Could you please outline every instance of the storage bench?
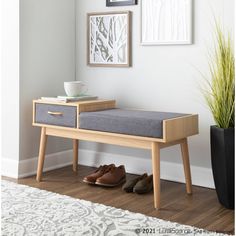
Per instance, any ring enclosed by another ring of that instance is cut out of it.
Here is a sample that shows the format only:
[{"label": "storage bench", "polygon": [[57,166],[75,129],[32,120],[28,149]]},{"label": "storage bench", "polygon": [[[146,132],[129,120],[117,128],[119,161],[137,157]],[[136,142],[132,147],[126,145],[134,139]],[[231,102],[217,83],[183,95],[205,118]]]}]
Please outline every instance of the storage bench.
[{"label": "storage bench", "polygon": [[46,144],[48,135],[73,139],[73,170],[77,172],[78,158],[78,140],[92,141],[109,144],[131,147],[147,149],[151,150],[152,156],[152,161],[154,193],[154,207],[160,209],[160,149],[179,144],[181,148],[186,184],[186,189],[188,194],[192,194],[192,188],[190,168],[188,148],[187,137],[198,134],[198,115],[174,113],[120,109],[116,108],[114,100],[99,100],[79,102],[65,103],[48,102],[40,100],[33,100],[33,125],[41,127],[41,134],[37,175],[37,181],[41,181],[45,155]]}]

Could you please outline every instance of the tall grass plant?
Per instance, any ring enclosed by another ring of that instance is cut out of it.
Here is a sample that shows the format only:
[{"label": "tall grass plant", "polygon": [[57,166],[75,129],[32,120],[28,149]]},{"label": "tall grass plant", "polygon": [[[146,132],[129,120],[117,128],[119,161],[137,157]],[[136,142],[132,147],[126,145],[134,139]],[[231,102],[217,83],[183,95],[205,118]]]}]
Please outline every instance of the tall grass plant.
[{"label": "tall grass plant", "polygon": [[221,27],[216,23],[216,39],[215,46],[213,52],[210,56],[210,61],[209,65],[210,69],[210,79],[206,80],[206,86],[203,93],[206,101],[210,109],[216,124],[220,128],[229,128],[234,127],[235,105],[235,63],[233,47],[231,38],[229,34],[225,36]]}]

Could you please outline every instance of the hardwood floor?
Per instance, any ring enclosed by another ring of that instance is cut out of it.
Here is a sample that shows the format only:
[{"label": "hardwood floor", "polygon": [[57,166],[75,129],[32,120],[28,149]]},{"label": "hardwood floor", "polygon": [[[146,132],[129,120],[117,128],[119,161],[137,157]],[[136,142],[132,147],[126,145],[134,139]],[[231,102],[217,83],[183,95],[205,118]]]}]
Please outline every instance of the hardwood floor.
[{"label": "hardwood floor", "polygon": [[[111,188],[105,188],[97,186],[88,185],[82,182],[83,177],[92,172],[95,168],[83,166],[80,165],[78,169],[78,174],[73,173],[71,166],[43,173],[43,181],[39,183],[35,181],[35,176],[33,176],[17,180],[4,177],[1,178],[22,184],[54,192],[70,196],[76,198],[82,199],[132,211],[141,213],[166,220],[173,221],[183,224],[191,225],[213,231],[232,234],[234,233],[234,211],[226,209],[219,204],[217,198],[215,191],[210,189],[193,186],[193,195],[187,195],[185,189],[185,185],[168,181],[161,181],[161,209],[157,211],[153,206],[153,193],[150,193],[142,195],[131,193],[126,193],[122,191],[121,187]],[[127,173],[127,179],[135,177],[135,176]]]}]

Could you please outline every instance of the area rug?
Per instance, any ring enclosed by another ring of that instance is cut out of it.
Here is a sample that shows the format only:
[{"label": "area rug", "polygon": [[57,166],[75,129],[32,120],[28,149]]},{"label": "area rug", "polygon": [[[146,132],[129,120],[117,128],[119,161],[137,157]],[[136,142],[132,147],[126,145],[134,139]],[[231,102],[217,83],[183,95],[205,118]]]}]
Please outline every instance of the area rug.
[{"label": "area rug", "polygon": [[62,195],[2,180],[1,184],[2,196],[2,235],[7,236],[11,235],[20,236],[36,236],[40,235],[45,236],[78,236],[82,235],[95,236],[102,236],[104,235],[113,236],[153,235],[169,236],[184,235],[190,236],[193,235],[223,235],[188,226],[166,221],[156,218],[137,213],[133,213],[128,211],[83,200],[77,199]]}]

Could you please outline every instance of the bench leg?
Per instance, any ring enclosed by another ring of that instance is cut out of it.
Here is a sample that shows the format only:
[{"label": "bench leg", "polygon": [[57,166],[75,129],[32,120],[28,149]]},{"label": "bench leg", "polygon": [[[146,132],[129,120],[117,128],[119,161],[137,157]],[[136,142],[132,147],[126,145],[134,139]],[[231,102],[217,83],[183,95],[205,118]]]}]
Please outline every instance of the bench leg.
[{"label": "bench leg", "polygon": [[153,178],[154,196],[154,207],[157,209],[161,208],[160,207],[160,147],[158,143],[154,142],[152,144],[152,162]]},{"label": "bench leg", "polygon": [[42,178],[43,164],[44,166],[45,153],[47,138],[46,132],[46,128],[44,127],[42,127],[41,130],[41,136],[40,140],[39,155],[38,161],[37,174],[36,179],[39,183],[40,182]]},{"label": "bench leg", "polygon": [[188,144],[187,139],[186,137],[183,143],[181,143],[181,148],[183,163],[185,176],[186,184],[186,190],[188,194],[192,194],[192,187],[191,174],[189,158]]},{"label": "bench leg", "polygon": [[73,141],[73,171],[76,172],[78,171],[78,149],[79,141],[75,139]]}]

